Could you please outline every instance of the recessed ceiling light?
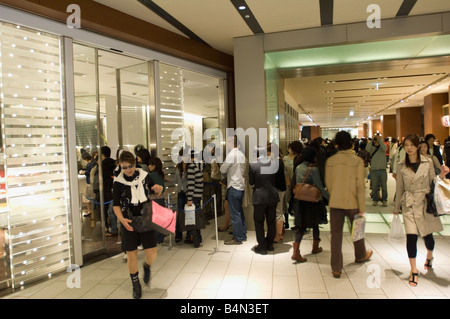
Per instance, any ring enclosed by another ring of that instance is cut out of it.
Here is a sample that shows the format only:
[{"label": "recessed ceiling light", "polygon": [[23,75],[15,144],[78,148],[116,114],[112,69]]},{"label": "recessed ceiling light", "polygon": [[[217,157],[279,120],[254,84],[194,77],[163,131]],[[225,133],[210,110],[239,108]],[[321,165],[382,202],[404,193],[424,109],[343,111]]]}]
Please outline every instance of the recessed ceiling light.
[{"label": "recessed ceiling light", "polygon": [[245,10],[246,8],[246,6],[242,5],[237,8],[240,10]]}]

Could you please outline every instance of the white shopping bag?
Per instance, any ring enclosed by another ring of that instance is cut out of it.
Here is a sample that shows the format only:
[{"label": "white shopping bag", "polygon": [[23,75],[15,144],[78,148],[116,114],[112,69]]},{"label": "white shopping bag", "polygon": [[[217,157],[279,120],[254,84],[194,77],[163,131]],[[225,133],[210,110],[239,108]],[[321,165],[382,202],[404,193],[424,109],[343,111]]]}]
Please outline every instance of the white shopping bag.
[{"label": "white shopping bag", "polygon": [[195,205],[188,206],[187,203],[184,208],[185,216],[185,226],[194,225],[196,225],[195,212]]},{"label": "white shopping bag", "polygon": [[391,223],[391,229],[389,234],[389,238],[392,240],[401,240],[405,237],[404,232],[403,226],[398,215],[394,215],[393,219]]},{"label": "white shopping bag", "polygon": [[434,191],[434,199],[438,216],[444,215],[446,214],[450,214],[450,180],[448,179],[443,179],[437,178]]},{"label": "white shopping bag", "polygon": [[365,236],[365,228],[366,220],[364,216],[356,215],[354,218],[352,226],[352,231],[351,235],[353,242],[355,242],[364,238]]}]

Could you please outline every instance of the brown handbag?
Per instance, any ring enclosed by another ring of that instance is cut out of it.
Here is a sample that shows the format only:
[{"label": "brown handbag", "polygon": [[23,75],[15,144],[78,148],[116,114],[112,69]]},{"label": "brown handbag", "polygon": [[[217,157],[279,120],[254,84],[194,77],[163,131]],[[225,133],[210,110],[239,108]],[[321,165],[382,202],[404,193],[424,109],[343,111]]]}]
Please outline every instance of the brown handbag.
[{"label": "brown handbag", "polygon": [[312,167],[309,167],[309,169],[305,177],[302,182],[303,183],[297,183],[294,188],[293,192],[294,194],[294,198],[298,200],[310,202],[318,202],[320,199],[320,195],[321,193],[319,189],[315,186],[314,185],[305,183],[305,182],[312,170]]}]

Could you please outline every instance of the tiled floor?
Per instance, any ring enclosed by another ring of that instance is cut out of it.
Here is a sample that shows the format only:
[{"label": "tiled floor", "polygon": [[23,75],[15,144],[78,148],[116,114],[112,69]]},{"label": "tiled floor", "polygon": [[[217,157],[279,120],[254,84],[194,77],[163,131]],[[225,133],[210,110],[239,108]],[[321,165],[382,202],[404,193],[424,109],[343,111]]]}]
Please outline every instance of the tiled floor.
[{"label": "tiled floor", "polygon": [[[436,244],[433,270],[427,271],[420,267],[419,285],[413,288],[408,285],[409,265],[404,241],[392,241],[388,239],[389,224],[392,219],[392,202],[394,182],[390,177],[389,182],[389,207],[373,207],[369,198],[367,200],[367,210],[366,245],[368,249],[373,249],[374,253],[370,261],[364,264],[354,263],[353,248],[346,225],[343,245],[344,271],[340,279],[332,278],[329,262],[330,258],[330,242],[329,225],[324,225],[321,236],[323,252],[316,255],[311,255],[312,235],[308,234],[301,243],[302,254],[309,260],[305,263],[294,263],[290,258],[292,251],[293,231],[287,231],[283,243],[275,244],[275,251],[264,256],[253,253],[251,249],[256,242],[254,230],[249,232],[247,242],[239,246],[227,246],[222,243],[231,236],[225,233],[219,233],[218,247],[215,235],[215,224],[213,220],[202,232],[204,242],[202,247],[196,249],[191,245],[182,244],[169,247],[166,243],[158,247],[158,256],[152,268],[151,286],[143,288],[143,298],[150,299],[306,299],[383,299],[450,298],[450,242],[449,238],[450,226],[446,225],[443,233],[435,234]],[[69,288],[73,274],[62,274],[6,296],[3,298],[44,299],[132,299],[131,284],[126,264],[121,254],[81,268],[80,281],[80,288]],[[418,265],[424,264],[426,252],[423,241],[419,240],[418,247]],[[143,252],[139,252],[140,266],[143,260]],[[450,224],[450,218],[445,218],[443,223]]]}]

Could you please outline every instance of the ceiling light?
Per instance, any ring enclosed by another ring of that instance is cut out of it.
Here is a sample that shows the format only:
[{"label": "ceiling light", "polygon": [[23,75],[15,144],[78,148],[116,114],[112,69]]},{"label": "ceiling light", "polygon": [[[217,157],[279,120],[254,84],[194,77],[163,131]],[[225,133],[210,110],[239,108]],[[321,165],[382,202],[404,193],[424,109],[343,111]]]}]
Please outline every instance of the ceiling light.
[{"label": "ceiling light", "polygon": [[240,10],[245,10],[246,8],[246,6],[242,5],[237,8]]}]

